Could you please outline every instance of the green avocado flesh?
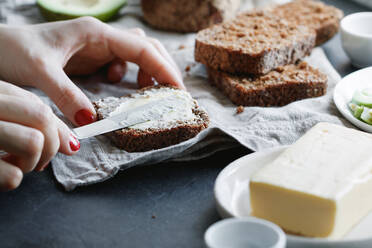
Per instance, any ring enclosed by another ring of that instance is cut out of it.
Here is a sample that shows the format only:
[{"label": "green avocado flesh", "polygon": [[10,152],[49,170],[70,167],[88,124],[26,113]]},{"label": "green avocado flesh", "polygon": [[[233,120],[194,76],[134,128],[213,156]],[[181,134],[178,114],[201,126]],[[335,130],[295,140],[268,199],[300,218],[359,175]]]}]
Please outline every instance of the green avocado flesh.
[{"label": "green avocado flesh", "polygon": [[126,4],[127,0],[37,0],[37,3],[44,17],[49,21],[55,21],[62,20],[71,19],[83,16],[91,16],[101,20],[102,21],[107,21],[110,19]]}]

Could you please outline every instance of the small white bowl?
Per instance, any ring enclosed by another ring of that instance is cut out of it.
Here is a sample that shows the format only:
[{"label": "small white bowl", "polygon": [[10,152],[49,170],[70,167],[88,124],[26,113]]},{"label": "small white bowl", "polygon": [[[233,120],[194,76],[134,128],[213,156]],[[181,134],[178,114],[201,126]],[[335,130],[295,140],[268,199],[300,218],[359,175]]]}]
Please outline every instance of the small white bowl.
[{"label": "small white bowl", "polygon": [[351,60],[352,64],[357,67],[362,68],[372,66],[372,12],[360,12],[349,15],[342,19],[341,24],[341,39],[343,48]]},{"label": "small white bowl", "polygon": [[243,248],[247,247],[254,248],[285,248],[286,244],[286,237],[283,231],[275,224],[265,220],[252,217],[247,217],[243,218],[231,218],[222,220],[210,226],[207,230],[204,236],[205,243],[208,248]]}]

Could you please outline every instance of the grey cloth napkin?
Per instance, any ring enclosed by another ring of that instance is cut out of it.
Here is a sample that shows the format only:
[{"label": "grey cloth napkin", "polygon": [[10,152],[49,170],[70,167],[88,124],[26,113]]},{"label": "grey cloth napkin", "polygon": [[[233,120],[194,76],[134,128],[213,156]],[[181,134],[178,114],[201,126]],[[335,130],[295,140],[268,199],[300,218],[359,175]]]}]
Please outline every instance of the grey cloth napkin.
[{"label": "grey cloth napkin", "polygon": [[[140,12],[135,4],[123,10],[121,17],[110,24],[120,28],[129,28],[138,27],[144,29],[147,35],[159,39],[169,51],[183,72],[185,84],[192,95],[208,113],[211,121],[210,127],[202,132],[194,138],[179,144],[162,149],[139,153],[129,153],[114,147],[105,136],[100,136],[81,141],[81,148],[77,155],[70,157],[59,153],[52,161],[53,172],[57,180],[63,185],[66,190],[72,190],[78,186],[92,184],[106,180],[114,176],[117,172],[134,166],[157,163],[166,160],[185,161],[197,159],[213,154],[217,151],[227,149],[240,144],[254,151],[258,151],[276,146],[291,144],[315,124],[319,122],[328,122],[341,124],[343,122],[332,101],[333,90],[340,77],[329,62],[321,48],[316,48],[310,57],[306,59],[309,63],[328,75],[329,82],[328,92],[326,96],[294,102],[284,107],[274,108],[246,107],[243,113],[236,115],[236,107],[222,94],[215,88],[208,84],[204,66],[195,63],[193,56],[193,50],[195,34],[181,34],[164,32],[151,29],[142,21]],[[105,84],[105,78],[101,75],[95,75],[87,79],[76,79],[76,84],[93,100],[107,96],[121,96],[132,92],[136,89],[135,76],[138,68],[134,65],[130,64],[128,73],[121,84],[117,85]],[[9,23],[37,23],[41,18],[33,5],[25,8],[10,1],[0,1],[0,18]],[[42,98],[52,106],[57,114],[68,124],[59,111],[46,96]],[[245,1],[245,8],[251,8],[256,1]],[[34,1],[26,1],[28,5]],[[40,92],[33,90],[40,95]]]}]

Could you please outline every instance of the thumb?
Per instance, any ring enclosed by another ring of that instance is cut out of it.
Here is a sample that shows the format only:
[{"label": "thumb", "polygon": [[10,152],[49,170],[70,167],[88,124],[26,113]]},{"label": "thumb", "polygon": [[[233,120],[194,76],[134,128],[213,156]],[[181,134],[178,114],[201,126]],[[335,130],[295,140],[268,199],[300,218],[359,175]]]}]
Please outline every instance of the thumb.
[{"label": "thumb", "polygon": [[83,92],[75,85],[61,68],[48,68],[47,72],[43,76],[41,79],[42,83],[36,86],[40,89],[51,98],[51,99],[68,119],[76,125],[80,126],[92,123],[96,120],[96,113],[94,108],[91,102]]}]

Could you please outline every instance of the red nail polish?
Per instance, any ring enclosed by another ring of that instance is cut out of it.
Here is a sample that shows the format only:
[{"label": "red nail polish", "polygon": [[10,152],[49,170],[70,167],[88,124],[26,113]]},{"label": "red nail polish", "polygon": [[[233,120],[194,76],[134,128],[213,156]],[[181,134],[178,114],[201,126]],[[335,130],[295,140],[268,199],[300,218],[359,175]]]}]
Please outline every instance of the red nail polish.
[{"label": "red nail polish", "polygon": [[81,109],[83,110],[79,110],[75,115],[75,119],[76,123],[80,126],[83,126],[91,123],[95,121],[95,117],[92,112],[86,109]]},{"label": "red nail polish", "polygon": [[74,151],[74,152],[79,150],[80,148],[80,143],[77,139],[76,137],[71,134],[70,135],[70,142],[69,142],[71,150]]}]

